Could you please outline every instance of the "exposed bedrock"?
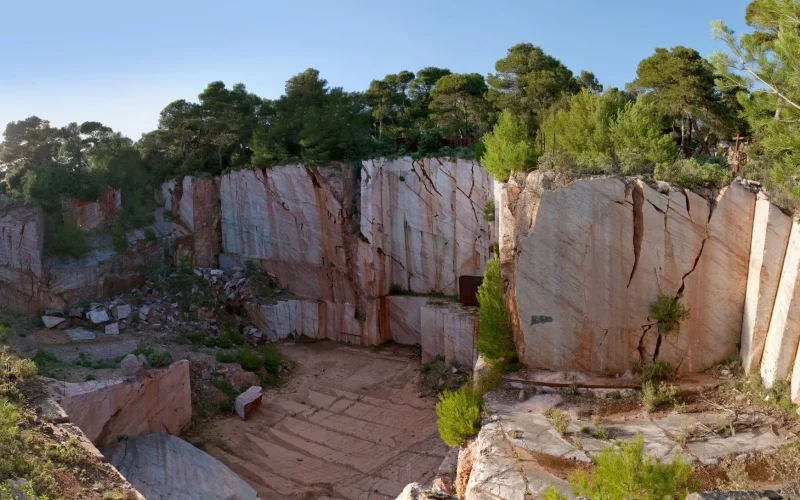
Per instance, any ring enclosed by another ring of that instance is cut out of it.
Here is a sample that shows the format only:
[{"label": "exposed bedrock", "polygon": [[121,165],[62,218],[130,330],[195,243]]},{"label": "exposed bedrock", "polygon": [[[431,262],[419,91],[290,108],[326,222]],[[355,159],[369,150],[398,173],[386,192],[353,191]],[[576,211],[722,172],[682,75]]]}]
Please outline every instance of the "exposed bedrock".
[{"label": "exposed bedrock", "polygon": [[[755,195],[737,184],[722,190],[711,203],[695,193],[673,190],[665,196],[640,181],[615,178],[584,179],[571,182],[551,172],[533,172],[520,182],[510,181],[501,194],[501,252],[504,274],[511,284],[509,296],[520,355],[528,366],[558,370],[575,369],[598,372],[604,370],[625,371],[638,361],[667,360],[682,371],[699,371],[736,354],[741,336],[755,199]],[[692,314],[677,334],[660,334],[654,320],[648,317],[648,306],[660,293],[680,297]]]},{"label": "exposed bedrock", "polygon": [[121,190],[111,188],[107,188],[101,192],[97,201],[87,201],[69,198],[62,198],[62,215],[65,223],[70,222],[75,223],[81,230],[89,230],[101,227],[107,223],[115,221],[122,214],[122,199]]}]

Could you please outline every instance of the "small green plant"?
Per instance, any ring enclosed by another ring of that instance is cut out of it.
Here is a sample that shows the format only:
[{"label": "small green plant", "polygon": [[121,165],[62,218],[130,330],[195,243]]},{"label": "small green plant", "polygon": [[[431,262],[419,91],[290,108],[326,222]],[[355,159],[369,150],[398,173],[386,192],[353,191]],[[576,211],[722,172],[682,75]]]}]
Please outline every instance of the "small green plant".
[{"label": "small green plant", "polygon": [[493,222],[495,219],[495,204],[493,199],[489,199],[485,204],[484,209],[484,219],[488,222]]},{"label": "small green plant", "polygon": [[145,241],[150,242],[154,242],[158,240],[157,236],[155,232],[152,228],[148,227],[144,229],[144,233]]},{"label": "small green plant", "polygon": [[222,363],[232,363],[238,361],[238,352],[232,351],[221,351],[216,353],[216,361]]},{"label": "small green plant", "polygon": [[155,368],[159,368],[168,366],[172,363],[173,359],[171,353],[164,351],[157,351],[147,356],[147,360],[150,365]]},{"label": "small green plant", "polygon": [[503,381],[503,374],[502,370],[496,367],[492,367],[489,371],[479,376],[475,383],[475,387],[482,395],[495,389],[501,385]]},{"label": "small green plant", "polygon": [[72,219],[64,222],[61,226],[57,227],[49,241],[48,252],[55,255],[68,255],[77,258],[86,254],[90,249],[86,239],[86,235]]},{"label": "small green plant", "polygon": [[643,364],[635,363],[632,371],[642,383],[649,382],[658,382],[672,379],[674,372],[670,363],[666,361],[656,360],[651,363]]},{"label": "small green plant", "polygon": [[561,494],[552,486],[548,486],[541,494],[543,500],[568,500],[568,497]]},{"label": "small green plant", "polygon": [[582,427],[581,431],[584,433],[589,435],[596,439],[609,439],[609,434],[608,429],[604,421],[598,416],[596,415],[592,417],[591,423],[591,427],[587,426]]},{"label": "small green plant", "polygon": [[59,360],[57,356],[45,350],[39,349],[33,357],[32,360],[36,366],[40,375],[52,378],[59,378],[67,367],[67,364]]},{"label": "small green plant", "polygon": [[477,295],[480,306],[479,313],[479,330],[476,345],[478,351],[490,364],[506,368],[516,360],[515,347],[513,341],[510,320],[504,297],[504,289],[500,274],[499,259],[495,256],[487,264],[482,283],[478,289]]},{"label": "small green plant", "polygon": [[649,413],[655,410],[664,403],[670,402],[674,402],[677,393],[677,389],[675,386],[663,383],[655,382],[647,382],[642,385],[642,402],[645,411]]},{"label": "small green plant", "polygon": [[124,229],[121,224],[116,223],[111,225],[109,229],[110,234],[112,239],[112,243],[115,250],[120,253],[126,251],[128,248],[128,239]]},{"label": "small green plant", "polygon": [[9,325],[4,324],[0,323],[0,342],[4,342],[8,340],[10,338],[11,334],[11,329]]},{"label": "small green plant", "polygon": [[567,394],[571,396],[575,396],[579,394],[578,388],[576,383],[572,383],[567,389]]},{"label": "small green plant", "polygon": [[[438,356],[432,360],[423,364],[421,379],[421,383],[427,390],[438,393],[446,390],[455,391],[467,381],[467,374],[454,363],[449,366],[441,356]],[[452,368],[456,368],[455,372]]]},{"label": "small green plant", "polygon": [[692,468],[681,456],[674,457],[671,463],[663,464],[657,459],[644,455],[644,439],[638,434],[634,441],[621,441],[603,449],[596,458],[596,467],[590,475],[581,470],[572,475],[569,480],[575,495],[593,499],[614,500],[622,500],[628,498],[635,498],[645,500],[658,500],[670,498],[685,498],[692,490],[689,479]]},{"label": "small green plant", "polygon": [[439,400],[436,406],[437,419],[437,426],[442,440],[449,446],[460,446],[467,439],[475,435],[479,432],[481,424],[481,413],[484,404],[482,396],[476,391],[468,387],[463,387],[456,392],[445,391],[439,395]]},{"label": "small green plant", "polygon": [[546,418],[559,434],[563,436],[567,434],[571,420],[570,414],[557,409],[550,409],[545,414]]},{"label": "small green plant", "polygon": [[689,310],[683,306],[677,297],[673,297],[663,294],[659,294],[656,300],[649,305],[649,314],[652,319],[657,320],[659,333],[668,333],[677,332],[681,322],[689,318]]},{"label": "small green plant", "polygon": [[254,372],[260,369],[263,364],[261,357],[256,353],[247,347],[243,347],[239,352],[239,361],[240,365],[244,370]]},{"label": "small green plant", "polygon": [[276,346],[272,345],[267,345],[263,351],[263,361],[265,369],[270,373],[274,375],[278,373],[283,362],[282,356]]}]

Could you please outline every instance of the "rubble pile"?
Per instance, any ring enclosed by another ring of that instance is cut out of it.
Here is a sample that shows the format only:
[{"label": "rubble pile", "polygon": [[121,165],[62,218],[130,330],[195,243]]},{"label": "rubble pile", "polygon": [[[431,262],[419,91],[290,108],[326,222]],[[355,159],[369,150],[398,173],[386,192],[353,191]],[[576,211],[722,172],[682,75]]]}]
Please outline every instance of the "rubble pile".
[{"label": "rubble pile", "polygon": [[43,325],[49,329],[55,328],[64,330],[74,340],[87,340],[95,338],[97,331],[113,336],[125,332],[155,329],[184,333],[199,333],[207,336],[221,333],[216,314],[223,312],[238,325],[244,325],[243,332],[249,339],[258,342],[267,338],[259,329],[247,323],[244,305],[259,301],[252,288],[267,286],[274,290],[279,290],[274,283],[274,276],[266,274],[247,277],[244,268],[234,266],[228,273],[218,268],[194,268],[190,272],[180,271],[148,280],[140,287],[126,294],[101,303],[80,304],[67,310],[59,309],[47,309],[41,317]]}]

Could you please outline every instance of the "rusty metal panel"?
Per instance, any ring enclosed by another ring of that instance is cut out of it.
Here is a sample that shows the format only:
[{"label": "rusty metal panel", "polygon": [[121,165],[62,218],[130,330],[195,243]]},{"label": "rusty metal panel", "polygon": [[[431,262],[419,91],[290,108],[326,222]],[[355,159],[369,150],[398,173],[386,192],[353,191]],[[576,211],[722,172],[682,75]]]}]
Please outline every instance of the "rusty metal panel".
[{"label": "rusty metal panel", "polygon": [[481,285],[483,278],[480,276],[459,276],[459,300],[463,305],[472,306],[478,306],[477,293],[478,287]]}]

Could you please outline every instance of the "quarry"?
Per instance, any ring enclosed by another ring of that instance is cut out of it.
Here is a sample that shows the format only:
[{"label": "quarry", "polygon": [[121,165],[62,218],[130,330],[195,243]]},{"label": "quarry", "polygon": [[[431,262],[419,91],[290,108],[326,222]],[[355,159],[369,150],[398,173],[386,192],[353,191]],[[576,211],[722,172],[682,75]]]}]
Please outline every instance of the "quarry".
[{"label": "quarry", "polygon": [[[587,470],[610,444],[641,436],[646,456],[689,464],[696,490],[743,489],[735,480],[747,476],[747,490],[796,491],[799,423],[793,404],[800,403],[798,270],[800,266],[800,227],[753,183],[740,179],[721,189],[688,190],[622,176],[574,176],[552,171],[536,171],[496,182],[475,160],[445,157],[368,159],[359,164],[289,165],[170,180],[154,190],[158,204],[152,225],[126,233],[127,250],[118,252],[100,231],[91,251],[77,260],[49,256],[42,250],[47,219],[36,203],[6,200],[0,210],[0,323],[8,326],[7,344],[39,367],[32,405],[58,414],[47,424],[73,434],[112,477],[119,498],[364,499],[423,498],[524,499],[555,494],[574,499],[569,477]],[[498,376],[477,351],[480,312],[459,286],[460,279],[483,276],[491,259],[498,260],[519,366]],[[486,383],[481,431],[460,446],[448,447],[437,432],[437,393]],[[106,191],[94,203],[63,199],[62,215],[90,231],[114,220],[120,209],[120,192]],[[662,329],[648,307],[660,295],[679,298],[690,312],[677,333]],[[673,367],[667,394],[648,407],[649,380],[641,368],[661,363]],[[766,389],[762,394],[751,382],[758,374]]]}]

